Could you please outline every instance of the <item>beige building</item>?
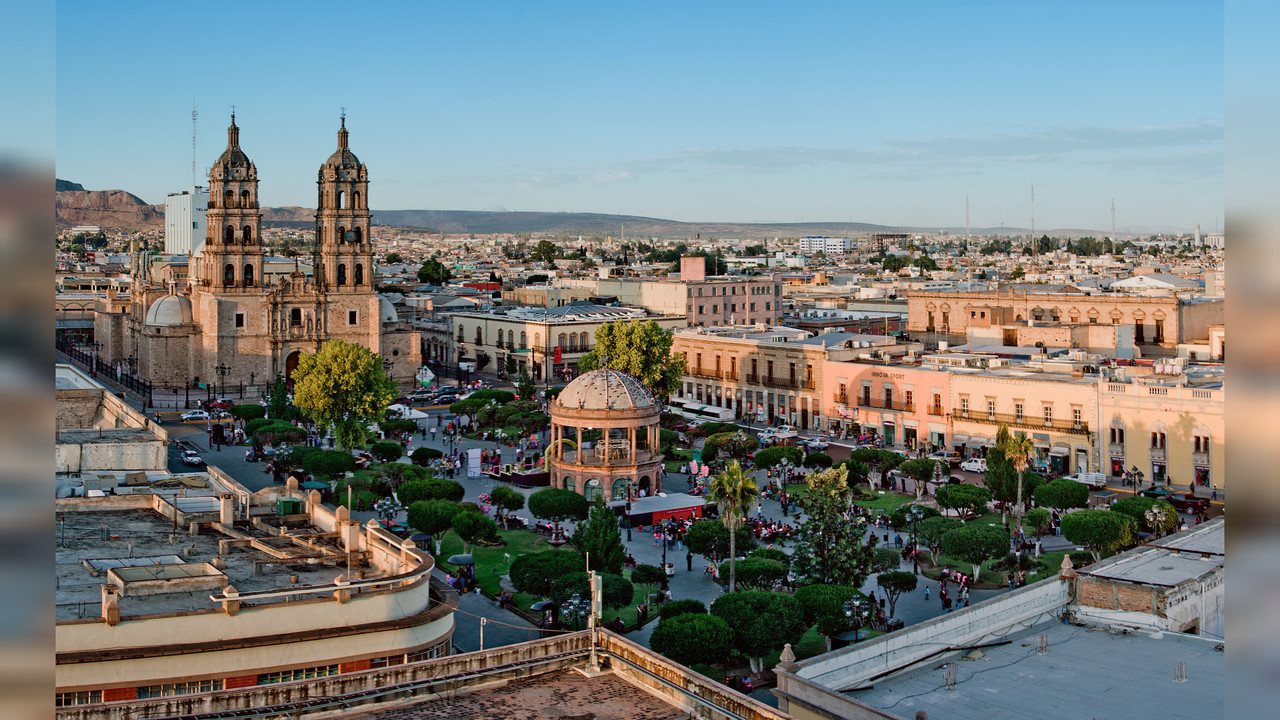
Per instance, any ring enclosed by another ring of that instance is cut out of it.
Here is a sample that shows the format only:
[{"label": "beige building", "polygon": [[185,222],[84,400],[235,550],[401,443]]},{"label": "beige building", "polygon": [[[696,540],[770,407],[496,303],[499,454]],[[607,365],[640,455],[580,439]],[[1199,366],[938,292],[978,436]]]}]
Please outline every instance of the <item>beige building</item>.
[{"label": "beige building", "polygon": [[[496,309],[488,312],[457,312],[448,317],[458,362],[475,361],[481,352],[490,358],[479,372],[514,377],[526,369],[537,382],[552,382],[571,379],[576,372],[578,360],[594,346],[596,330],[603,324],[620,321],[653,321],[666,330],[685,327],[685,316],[655,316],[638,307],[601,306],[585,302],[546,308],[521,307]],[[507,372],[508,358],[515,360],[516,375]]]},{"label": "beige building", "polygon": [[1004,285],[996,291],[968,292],[936,291],[912,291],[908,298],[908,332],[913,333],[937,333],[962,336],[972,327],[979,328],[1011,322],[1051,322],[1134,325],[1134,343],[1141,349],[1149,350],[1155,346],[1171,348],[1181,343],[1208,338],[1210,325],[1223,323],[1223,306],[1221,298],[1131,295],[1114,293],[1087,294],[1071,286]]},{"label": "beige building", "polygon": [[1184,489],[1193,481],[1198,489],[1225,488],[1225,424],[1223,379],[1220,370],[1194,370],[1189,373],[1155,375],[1150,368],[1117,368],[1113,374],[1097,379],[1098,419],[1104,456],[1103,470],[1115,479],[1135,468],[1142,473],[1144,482],[1164,483],[1167,477],[1175,489]]},{"label": "beige building", "polygon": [[134,248],[129,300],[112,295],[99,304],[95,329],[106,362],[130,361],[138,376],[162,387],[181,388],[194,382],[263,385],[279,374],[290,375],[302,353],[315,353],[329,339],[341,339],[364,346],[390,363],[390,374],[401,382],[411,379],[421,365],[420,334],[398,318],[390,303],[373,292],[376,282],[369,223],[367,169],[349,149],[345,118],[338,134],[338,148],[319,169],[316,238],[310,263],[316,274],[309,279],[295,262],[286,277],[272,271],[262,243],[257,168],[239,146],[239,130],[233,119],[228,131],[228,146],[210,171],[206,243],[189,261],[189,283],[161,282],[152,272],[149,254]]},{"label": "beige building", "polygon": [[793,425],[802,430],[830,431],[839,429],[848,421],[826,415],[824,397],[832,391],[824,383],[823,375],[829,361],[852,360],[878,353],[904,353],[905,349],[890,338],[836,332],[815,336],[801,330],[779,327],[767,328],[760,326],[687,329],[675,332],[672,352],[685,354],[686,370],[677,398],[683,402],[730,409],[738,419],[750,422],[779,422]]}]

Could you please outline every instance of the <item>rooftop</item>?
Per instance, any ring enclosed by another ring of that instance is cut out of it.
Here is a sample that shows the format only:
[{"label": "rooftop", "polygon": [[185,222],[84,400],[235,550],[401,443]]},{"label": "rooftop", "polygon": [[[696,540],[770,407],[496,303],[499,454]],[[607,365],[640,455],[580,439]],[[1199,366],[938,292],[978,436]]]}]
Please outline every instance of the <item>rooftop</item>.
[{"label": "rooftop", "polygon": [[[1005,637],[1007,644],[982,647],[979,659],[964,659],[959,651],[932,659],[912,669],[877,680],[870,689],[845,692],[857,701],[899,717],[913,717],[917,711],[926,711],[930,717],[957,720],[1000,718],[1045,720],[1112,717],[1204,718],[1220,714],[1224,700],[1224,654],[1216,641],[1175,633],[1113,633],[1102,629],[1047,621]],[[1177,681],[1176,668],[1184,662],[1186,682]],[[1036,649],[1039,643],[1048,649],[1043,654]]]}]

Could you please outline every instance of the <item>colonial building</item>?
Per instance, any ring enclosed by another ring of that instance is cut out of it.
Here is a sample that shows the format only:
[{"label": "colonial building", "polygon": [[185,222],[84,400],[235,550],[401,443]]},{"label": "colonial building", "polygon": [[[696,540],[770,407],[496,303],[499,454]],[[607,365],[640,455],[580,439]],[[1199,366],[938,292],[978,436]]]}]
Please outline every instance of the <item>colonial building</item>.
[{"label": "colonial building", "polygon": [[307,277],[296,261],[290,274],[266,273],[267,259],[262,242],[257,168],[241,148],[234,114],[228,132],[228,146],[210,170],[207,234],[203,247],[191,257],[188,285],[159,281],[152,273],[147,254],[135,248],[129,300],[106,303],[97,315],[96,335],[104,342],[103,355],[108,362],[131,359],[138,375],[159,386],[183,387],[195,382],[259,385],[279,374],[290,375],[302,353],[314,353],[329,339],[341,339],[366,347],[384,358],[394,379],[408,381],[421,365],[419,333],[400,321],[390,303],[376,294],[368,202],[369,171],[350,150],[344,118],[338,134],[338,148],[319,169],[315,243],[311,255],[312,277]]}]

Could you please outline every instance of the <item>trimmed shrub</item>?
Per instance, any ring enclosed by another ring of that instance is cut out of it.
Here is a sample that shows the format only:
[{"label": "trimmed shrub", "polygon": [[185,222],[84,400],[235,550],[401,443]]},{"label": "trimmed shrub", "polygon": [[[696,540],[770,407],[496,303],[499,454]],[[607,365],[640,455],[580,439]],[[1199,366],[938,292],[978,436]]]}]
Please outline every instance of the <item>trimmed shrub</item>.
[{"label": "trimmed shrub", "polygon": [[685,614],[705,614],[708,612],[704,603],[696,599],[688,598],[682,599],[674,600],[663,605],[659,611],[660,619],[667,620]]}]

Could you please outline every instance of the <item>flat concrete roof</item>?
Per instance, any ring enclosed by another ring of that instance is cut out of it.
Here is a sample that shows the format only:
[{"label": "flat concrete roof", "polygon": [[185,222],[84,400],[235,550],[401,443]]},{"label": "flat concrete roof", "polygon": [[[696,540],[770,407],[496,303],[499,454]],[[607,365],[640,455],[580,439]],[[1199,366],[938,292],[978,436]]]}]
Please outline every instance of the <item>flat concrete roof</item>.
[{"label": "flat concrete roof", "polygon": [[432,720],[443,718],[454,720],[489,720],[493,718],[518,718],[525,720],[591,719],[596,720],[686,720],[688,714],[610,673],[591,678],[574,671],[564,671],[515,680],[501,687],[472,694],[434,699],[405,707],[381,710],[353,717],[375,720]]},{"label": "flat concrete roof", "polygon": [[[901,718],[911,718],[924,709],[930,718],[953,720],[985,720],[992,718],[1040,720],[1077,720],[1081,718],[1180,718],[1197,719],[1221,715],[1224,701],[1224,655],[1216,641],[1174,633],[1161,633],[1158,638],[1145,633],[1113,634],[1105,630],[1048,621],[1008,636],[1009,644],[984,648],[980,660],[963,660],[960,652],[934,658],[915,668],[876,681],[872,689],[849,691],[844,695]],[[1187,681],[1175,682],[1178,663],[1185,663]],[[1042,635],[1048,646],[1045,655],[1036,651]]]},{"label": "flat concrete roof", "polygon": [[1155,546],[1185,551],[1221,555],[1225,555],[1225,523],[1220,519],[1215,519],[1171,536],[1161,539],[1150,544]]},{"label": "flat concrete roof", "polygon": [[58,363],[55,367],[55,390],[74,389],[104,389],[101,385],[95,382],[91,378],[72,366]]}]

